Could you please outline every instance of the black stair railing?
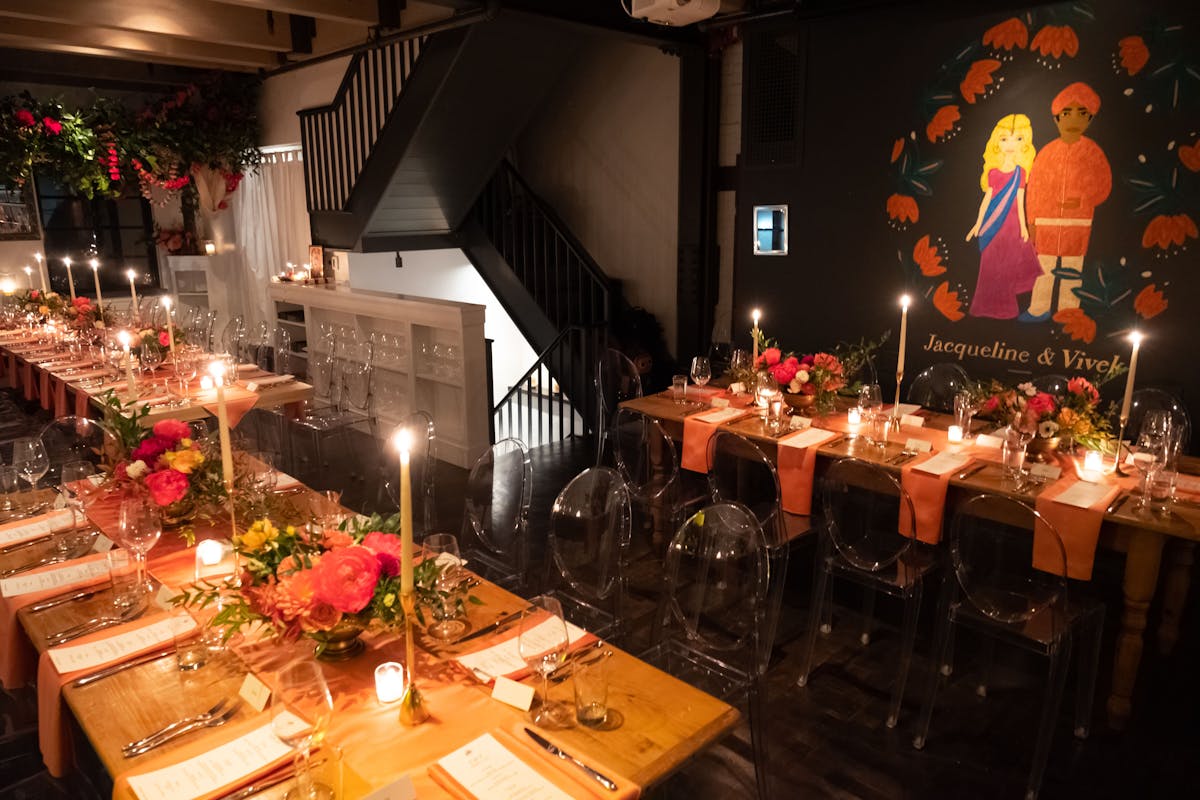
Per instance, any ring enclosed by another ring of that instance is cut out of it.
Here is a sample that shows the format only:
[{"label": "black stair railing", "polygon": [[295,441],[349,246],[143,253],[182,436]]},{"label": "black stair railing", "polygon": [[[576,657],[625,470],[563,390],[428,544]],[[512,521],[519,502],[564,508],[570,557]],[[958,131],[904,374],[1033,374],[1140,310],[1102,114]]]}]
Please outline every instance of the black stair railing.
[{"label": "black stair railing", "polygon": [[414,36],[354,55],[335,97],[330,105],[299,111],[307,206],[310,211],[345,211],[351,194],[408,79],[416,65],[427,36]]}]

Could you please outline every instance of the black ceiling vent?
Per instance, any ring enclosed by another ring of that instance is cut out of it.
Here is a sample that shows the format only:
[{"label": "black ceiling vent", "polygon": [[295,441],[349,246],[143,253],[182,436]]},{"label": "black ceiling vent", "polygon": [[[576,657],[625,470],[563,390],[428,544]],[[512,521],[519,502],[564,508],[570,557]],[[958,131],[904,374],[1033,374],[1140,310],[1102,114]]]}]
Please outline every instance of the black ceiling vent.
[{"label": "black ceiling vent", "polygon": [[745,166],[765,166],[797,163],[800,157],[803,74],[802,40],[798,31],[766,28],[749,33],[745,39],[744,126],[743,158]]}]

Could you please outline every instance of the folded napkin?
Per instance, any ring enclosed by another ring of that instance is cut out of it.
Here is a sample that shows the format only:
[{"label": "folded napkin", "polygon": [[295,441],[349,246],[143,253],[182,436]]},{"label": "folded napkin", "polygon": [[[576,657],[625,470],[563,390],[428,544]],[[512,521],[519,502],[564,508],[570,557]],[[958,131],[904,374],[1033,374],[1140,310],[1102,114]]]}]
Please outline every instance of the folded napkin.
[{"label": "folded napkin", "polygon": [[[489,682],[496,677],[503,676],[517,681],[533,672],[521,655],[518,648],[519,630],[517,626],[500,634],[482,649],[458,656],[455,661],[482,681]],[[577,650],[598,641],[596,636],[568,622],[567,626],[569,651]],[[546,632],[550,633],[551,618],[546,614],[542,624],[546,626]],[[551,638],[547,643],[547,651],[554,645]]]},{"label": "folded napkin", "polygon": [[[1068,474],[1039,494],[1035,505],[1037,512],[1058,532],[1066,553],[1067,577],[1090,581],[1099,534],[1106,508],[1122,489],[1119,485],[1103,483],[1096,484],[1079,480]],[[1033,567],[1057,574],[1061,567],[1061,557],[1045,524],[1040,519],[1035,526],[1033,548]]]},{"label": "folded napkin", "polygon": [[[616,800],[636,800],[640,795],[641,787],[594,758],[592,753],[580,754],[577,747],[562,744],[558,737],[539,731],[541,735],[616,783],[617,791],[610,791],[592,779],[576,765],[551,754],[536,744],[524,731],[522,725],[509,728],[498,728],[479,737],[453,753],[449,754],[428,767],[430,778],[457,800],[513,800],[531,795],[521,793],[522,788],[547,781],[567,798],[612,798]],[[518,793],[510,797],[498,796],[477,767],[472,767],[480,761],[504,771],[513,778],[512,789]],[[472,783],[484,796],[470,790],[462,781]],[[470,780],[479,777],[479,783]]]},{"label": "folded napkin", "polygon": [[951,475],[965,467],[971,460],[969,455],[945,452],[919,458],[901,467],[901,485],[912,501],[913,515],[909,515],[907,506],[902,503],[898,531],[905,536],[914,536],[914,515],[915,517],[915,535],[918,540],[930,544],[939,544],[941,536],[947,491]]},{"label": "folded napkin", "polygon": [[[61,690],[67,682],[158,649],[173,641],[176,635],[186,632],[173,617],[157,614],[82,637],[74,642],[44,651],[39,658],[37,686],[38,696],[38,724],[39,746],[50,775],[61,777],[69,771],[72,763],[71,736],[62,714]],[[189,619],[192,629],[196,624]]]},{"label": "folded napkin", "polygon": [[720,425],[740,418],[747,413],[745,409],[737,408],[722,408],[690,415],[684,419],[683,438],[683,449],[681,463],[683,468],[702,473],[708,473],[708,444]]},{"label": "folded napkin", "polygon": [[95,378],[107,374],[108,368],[98,367],[96,368],[87,370],[68,376],[68,383],[76,383]]},{"label": "folded napkin", "polygon": [[264,376],[246,380],[237,380],[236,385],[240,386],[251,392],[255,392],[261,389],[291,382],[295,380],[295,376],[291,375],[278,375],[266,374]]},{"label": "folded napkin", "polygon": [[[226,410],[230,427],[237,427],[244,415],[253,408],[257,400],[257,394],[236,386],[225,389]],[[215,417],[218,413],[219,405],[216,400],[214,392],[212,400],[203,404],[203,408]]]},{"label": "folded napkin", "polygon": [[781,494],[781,504],[784,511],[800,515],[811,515],[813,479],[817,448],[823,444],[838,436],[836,432],[813,428],[809,428],[780,439],[778,445],[777,465]]}]

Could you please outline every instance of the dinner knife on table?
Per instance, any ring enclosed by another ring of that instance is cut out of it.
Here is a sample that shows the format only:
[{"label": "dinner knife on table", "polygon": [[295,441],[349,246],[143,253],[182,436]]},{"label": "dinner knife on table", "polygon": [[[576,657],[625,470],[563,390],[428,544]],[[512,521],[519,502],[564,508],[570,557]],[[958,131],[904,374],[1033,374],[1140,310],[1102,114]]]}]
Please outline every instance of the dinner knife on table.
[{"label": "dinner knife on table", "polygon": [[617,791],[617,784],[610,779],[570,754],[562,750],[534,731],[526,727],[525,732],[537,744],[551,754],[574,764],[581,769],[589,776],[609,791]]},{"label": "dinner knife on table", "polygon": [[449,643],[451,645],[457,645],[474,639],[497,630],[502,627],[520,618],[524,610],[505,615],[482,627]]}]

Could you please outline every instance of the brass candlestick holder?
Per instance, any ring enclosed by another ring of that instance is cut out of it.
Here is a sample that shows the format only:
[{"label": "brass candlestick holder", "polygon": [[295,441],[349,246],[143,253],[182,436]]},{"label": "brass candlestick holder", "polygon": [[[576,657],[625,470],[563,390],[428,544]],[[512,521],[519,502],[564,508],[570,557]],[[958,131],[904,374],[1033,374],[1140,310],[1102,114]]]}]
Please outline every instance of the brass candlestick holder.
[{"label": "brass candlestick holder", "polygon": [[897,426],[901,415],[899,411],[901,399],[901,386],[904,375],[903,370],[898,370],[896,374],[896,384],[895,399],[891,416],[897,421]]},{"label": "brass candlestick holder", "polygon": [[1121,455],[1124,444],[1124,434],[1129,417],[1123,416],[1119,420],[1119,429],[1115,444],[1114,465],[1114,473],[1119,476],[1126,477],[1133,474],[1123,469]]},{"label": "brass candlestick holder", "polygon": [[399,718],[402,725],[410,727],[423,723],[429,719],[430,714],[416,685],[415,676],[416,666],[413,621],[416,603],[415,592],[401,593],[401,603],[405,616],[406,654],[407,687],[400,703]]}]

